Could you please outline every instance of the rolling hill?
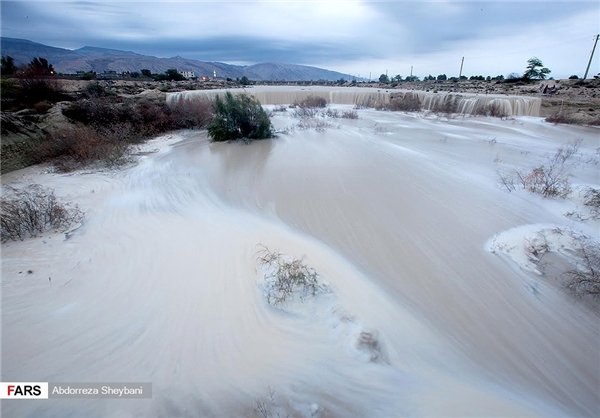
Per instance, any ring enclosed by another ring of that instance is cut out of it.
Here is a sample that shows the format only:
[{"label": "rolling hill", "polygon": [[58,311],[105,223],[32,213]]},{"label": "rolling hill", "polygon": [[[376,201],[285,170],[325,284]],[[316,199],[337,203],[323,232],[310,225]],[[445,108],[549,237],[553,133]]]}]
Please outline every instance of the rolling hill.
[{"label": "rolling hill", "polygon": [[173,68],[184,71],[193,71],[198,76],[213,76],[214,72],[220,77],[236,78],[245,76],[252,80],[262,81],[269,80],[301,81],[320,80],[336,81],[341,78],[352,79],[350,75],[315,67],[284,63],[260,63],[248,66],[233,65],[220,62],[206,62],[177,56],[169,58],[163,58],[138,54],[134,52],[88,46],[73,50],[49,46],[22,39],[0,37],[0,44],[1,54],[13,57],[17,65],[26,64],[36,57],[44,57],[51,63],[57,72],[69,74],[79,71],[93,71],[100,73],[107,71],[115,71],[119,73],[127,71],[139,71],[143,69],[148,69],[153,73],[161,73]]}]

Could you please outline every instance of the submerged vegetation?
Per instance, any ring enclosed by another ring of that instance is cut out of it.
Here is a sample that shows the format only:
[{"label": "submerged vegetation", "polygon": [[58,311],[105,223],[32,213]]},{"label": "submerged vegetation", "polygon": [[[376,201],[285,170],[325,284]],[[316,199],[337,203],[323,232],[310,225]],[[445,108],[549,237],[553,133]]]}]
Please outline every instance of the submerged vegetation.
[{"label": "submerged vegetation", "polygon": [[77,206],[73,206],[58,199],[52,189],[46,188],[38,184],[32,184],[19,189],[8,186],[4,186],[0,223],[0,233],[2,242],[13,240],[21,240],[29,237],[33,237],[50,230],[57,230],[63,232],[83,218],[83,214]]},{"label": "submerged vegetation", "polygon": [[269,304],[276,306],[283,304],[298,296],[300,300],[304,300],[309,297],[313,297],[326,289],[323,285],[319,283],[319,275],[315,270],[304,263],[303,259],[289,258],[276,251],[271,251],[266,246],[262,246],[255,256],[261,265],[269,270],[265,276],[265,296]]},{"label": "submerged vegetation", "polygon": [[224,100],[217,96],[213,105],[214,117],[212,121],[208,126],[208,133],[212,140],[218,142],[242,139],[249,141],[270,138],[273,136],[271,122],[269,117],[262,107],[259,101],[249,95],[243,94],[234,96],[231,92],[226,92]]}]

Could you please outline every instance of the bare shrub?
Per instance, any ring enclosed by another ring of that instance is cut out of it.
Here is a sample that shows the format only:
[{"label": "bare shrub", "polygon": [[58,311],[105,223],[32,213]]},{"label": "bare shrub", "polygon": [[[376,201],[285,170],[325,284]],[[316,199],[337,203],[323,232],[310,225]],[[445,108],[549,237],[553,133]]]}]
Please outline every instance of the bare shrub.
[{"label": "bare shrub", "polygon": [[327,105],[327,101],[325,98],[318,96],[314,95],[310,95],[307,97],[299,103],[295,103],[294,105],[298,107],[309,108],[325,108]]},{"label": "bare shrub", "polygon": [[[50,133],[46,141],[37,146],[36,152],[41,160],[56,158],[55,164],[61,171],[68,171],[90,162],[101,162],[110,167],[128,162],[127,154],[128,144],[117,138],[101,134],[86,126],[74,126],[59,129]],[[127,131],[122,125],[121,135],[126,135]]]},{"label": "bare shrub", "polygon": [[588,207],[592,215],[592,216],[596,218],[600,216],[600,190],[588,187],[584,194],[584,205]]},{"label": "bare shrub", "polygon": [[492,102],[488,104],[486,114],[488,116],[503,118],[506,118],[508,115],[505,110],[501,105],[497,103]]},{"label": "bare shrub", "polygon": [[413,112],[421,110],[421,103],[417,94],[415,93],[406,93],[401,96],[395,96],[391,98],[389,103],[382,105],[381,109],[384,110]]},{"label": "bare shrub", "polygon": [[346,111],[342,112],[342,116],[341,117],[345,119],[357,119],[359,118],[358,113],[354,110],[349,110],[351,111]]},{"label": "bare shrub", "polygon": [[54,105],[48,101],[44,100],[36,103],[33,105],[33,109],[38,113],[44,114],[48,112],[52,107]]},{"label": "bare shrub", "polygon": [[260,250],[256,253],[256,257],[262,265],[270,267],[273,270],[265,276],[266,284],[266,297],[268,303],[275,306],[283,304],[298,294],[301,300],[305,300],[307,297],[316,295],[324,289],[319,283],[319,276],[315,270],[307,266],[302,259],[289,259],[283,256],[281,253],[269,250],[266,246],[261,246]]},{"label": "bare shrub", "polygon": [[577,119],[571,114],[567,113],[563,113],[562,111],[559,111],[554,114],[547,117],[546,117],[545,121],[548,122],[556,124],[574,124],[578,123]]},{"label": "bare shrub", "polygon": [[37,184],[33,184],[20,189],[4,186],[4,195],[1,209],[0,232],[2,242],[13,240],[21,240],[28,237],[33,237],[39,234],[52,229],[60,231],[65,231],[73,224],[82,220],[83,214],[77,206],[72,207],[67,203],[63,203],[55,196],[54,191]]},{"label": "bare shrub", "polygon": [[600,243],[589,237],[585,236],[581,236],[574,239],[574,248],[580,260],[579,265],[574,269],[569,270],[565,273],[567,289],[571,291],[576,296],[580,297],[586,295],[590,295],[595,298],[600,295]]},{"label": "bare shrub", "polygon": [[308,130],[313,129],[319,132],[323,132],[326,130],[335,127],[332,124],[320,119],[302,118],[300,122],[295,127],[301,130]]},{"label": "bare shrub", "polygon": [[171,117],[178,128],[185,128],[187,129],[196,127],[201,128],[209,125],[212,121],[214,116],[213,115],[212,110],[214,102],[208,99],[201,99],[199,98],[194,100],[187,100],[177,104],[172,107],[172,113]]},{"label": "bare shrub", "polygon": [[319,113],[319,111],[317,108],[309,107],[295,107],[294,109],[293,116],[297,118],[312,118],[316,117]]},{"label": "bare shrub", "polygon": [[570,175],[569,171],[577,163],[572,160],[578,152],[581,141],[577,140],[565,148],[559,148],[553,156],[549,157],[546,163],[533,168],[529,171],[515,170],[511,173],[499,173],[499,182],[506,187],[508,191],[515,191],[517,186],[534,193],[539,194],[544,197],[565,197],[571,192]]},{"label": "bare shrub", "polygon": [[338,110],[336,109],[327,109],[324,113],[323,111],[323,115],[330,118],[339,118],[340,116],[340,114]]},{"label": "bare shrub", "polygon": [[287,112],[287,108],[283,105],[278,105],[280,106],[276,106],[273,110],[273,112]]}]

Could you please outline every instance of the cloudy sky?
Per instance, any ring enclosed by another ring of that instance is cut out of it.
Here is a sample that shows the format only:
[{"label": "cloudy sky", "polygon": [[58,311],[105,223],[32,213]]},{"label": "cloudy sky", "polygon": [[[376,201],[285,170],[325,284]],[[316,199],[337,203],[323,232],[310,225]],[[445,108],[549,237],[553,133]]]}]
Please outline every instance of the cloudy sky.
[{"label": "cloudy sky", "polygon": [[[218,61],[236,64],[250,64],[260,62],[279,62],[312,65],[358,76],[377,78],[381,73],[409,75],[412,65],[414,74],[419,76],[444,74],[458,76],[462,56],[465,56],[463,75],[506,75],[513,72],[522,73],[529,58],[537,55],[552,72],[551,77],[564,78],[572,74],[583,75],[600,25],[600,4],[598,0],[576,1],[427,1],[175,1],[3,1],[1,5],[1,36],[26,39],[52,46],[75,49],[85,46],[94,46],[127,50],[160,57],[179,56],[207,61]],[[600,49],[591,65],[590,74],[600,73]]]}]

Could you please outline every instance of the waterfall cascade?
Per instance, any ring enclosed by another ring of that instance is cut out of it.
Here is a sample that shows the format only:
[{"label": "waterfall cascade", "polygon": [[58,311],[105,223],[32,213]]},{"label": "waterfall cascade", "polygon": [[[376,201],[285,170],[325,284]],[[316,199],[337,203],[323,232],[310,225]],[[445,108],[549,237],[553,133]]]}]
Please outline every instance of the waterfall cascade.
[{"label": "waterfall cascade", "polygon": [[423,110],[473,115],[490,113],[498,115],[515,116],[540,116],[541,99],[537,97],[496,95],[492,94],[484,95],[469,93],[460,93],[413,91],[393,90],[370,88],[354,88],[313,86],[309,87],[265,86],[258,86],[253,88],[242,89],[198,90],[171,93],[167,93],[167,103],[171,106],[185,101],[204,98],[213,100],[216,95],[223,94],[228,91],[234,94],[246,93],[252,95],[264,105],[282,105],[300,102],[309,96],[317,96],[325,98],[330,104],[346,104],[369,107],[375,107],[387,104],[394,100],[400,100],[417,97]]}]

